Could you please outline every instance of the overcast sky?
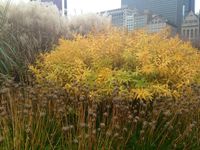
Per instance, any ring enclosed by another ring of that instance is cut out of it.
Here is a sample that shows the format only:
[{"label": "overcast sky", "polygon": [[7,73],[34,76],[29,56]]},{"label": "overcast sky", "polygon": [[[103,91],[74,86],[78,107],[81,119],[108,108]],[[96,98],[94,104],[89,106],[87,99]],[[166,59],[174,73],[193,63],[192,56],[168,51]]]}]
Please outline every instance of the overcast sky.
[{"label": "overcast sky", "polygon": [[120,6],[121,4],[121,0],[68,0],[68,8],[71,13],[74,13],[75,10],[79,12],[78,13],[82,11],[85,12],[97,12],[101,11],[106,10],[117,8],[118,8],[122,7]]},{"label": "overcast sky", "polygon": [[[76,9],[76,13],[77,11],[80,12],[80,11],[87,12],[96,12],[104,10],[107,10],[115,8],[120,8],[121,6],[121,0],[68,0],[68,7],[70,12],[73,13]],[[196,12],[199,12],[200,6],[200,0],[196,0]]]},{"label": "overcast sky", "polygon": [[[68,10],[70,13],[71,14],[77,14],[89,12],[97,12],[101,11],[106,10],[117,8],[120,8],[121,2],[121,0],[67,0],[68,2]],[[196,12],[199,12],[200,8],[200,0],[196,0]],[[29,1],[27,0],[12,0],[11,1],[16,2],[25,1]]]}]

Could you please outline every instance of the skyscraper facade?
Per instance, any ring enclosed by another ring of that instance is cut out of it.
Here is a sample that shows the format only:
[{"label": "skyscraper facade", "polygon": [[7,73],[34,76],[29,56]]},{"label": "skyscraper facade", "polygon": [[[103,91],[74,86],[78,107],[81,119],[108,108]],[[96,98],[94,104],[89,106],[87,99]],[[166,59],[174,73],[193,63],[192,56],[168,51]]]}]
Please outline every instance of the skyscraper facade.
[{"label": "skyscraper facade", "polygon": [[190,0],[189,2],[188,0],[189,6],[189,10],[195,12],[195,0]]},{"label": "skyscraper facade", "polygon": [[195,5],[195,4],[194,0],[121,0],[121,6],[124,7],[135,8],[141,11],[143,11],[146,9],[151,11],[156,14],[158,14],[162,16],[167,19],[168,19],[169,22],[177,26],[180,31],[181,24],[185,15],[187,15],[190,11],[194,11]]}]

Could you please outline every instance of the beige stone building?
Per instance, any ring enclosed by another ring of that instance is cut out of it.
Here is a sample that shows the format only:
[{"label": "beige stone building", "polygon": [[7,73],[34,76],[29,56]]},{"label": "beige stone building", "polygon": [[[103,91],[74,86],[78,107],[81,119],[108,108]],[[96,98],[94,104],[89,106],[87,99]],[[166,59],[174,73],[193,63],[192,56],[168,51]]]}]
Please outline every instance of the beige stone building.
[{"label": "beige stone building", "polygon": [[197,15],[193,12],[192,11],[188,13],[189,14],[185,16],[187,17],[185,17],[181,26],[181,37],[185,40],[189,40],[193,42],[194,42],[199,39],[200,33],[200,19],[199,15]]},{"label": "beige stone building", "polygon": [[147,26],[148,32],[153,33],[154,33],[162,31],[162,30],[167,28],[171,30],[172,35],[175,35],[177,32],[177,27],[169,22],[168,20],[163,17],[159,15],[153,15],[153,16],[150,22],[149,22]]}]

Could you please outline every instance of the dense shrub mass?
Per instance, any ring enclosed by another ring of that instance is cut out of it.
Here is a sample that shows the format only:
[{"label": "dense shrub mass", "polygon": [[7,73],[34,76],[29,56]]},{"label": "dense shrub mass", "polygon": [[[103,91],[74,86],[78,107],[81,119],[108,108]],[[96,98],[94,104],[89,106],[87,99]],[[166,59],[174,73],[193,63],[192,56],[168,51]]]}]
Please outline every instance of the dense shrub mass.
[{"label": "dense shrub mass", "polygon": [[108,33],[102,33],[94,35],[89,35],[85,38],[81,36],[77,36],[73,41],[65,40],[60,40],[59,46],[56,47],[55,50],[50,53],[43,55],[34,68],[32,65],[31,69],[35,74],[39,82],[46,80],[63,87],[67,90],[73,90],[81,94],[81,88],[87,87],[90,99],[96,101],[101,100],[106,97],[115,97],[120,99],[133,100],[137,99],[142,100],[151,100],[157,97],[172,97],[176,99],[180,97],[184,92],[190,90],[185,87],[193,82],[199,73],[200,67],[200,55],[197,50],[193,48],[189,43],[184,43],[176,37],[174,38],[169,38],[165,32],[151,35],[144,32],[136,32],[129,34],[117,31],[113,31]]},{"label": "dense shrub mass", "polygon": [[[93,31],[98,32],[107,30],[110,26],[109,18],[101,17],[97,15],[83,15],[80,17],[73,17],[69,19],[65,17],[61,17],[60,13],[56,6],[47,3],[43,4],[38,2],[32,2],[24,3],[22,2],[18,4],[11,4],[7,9],[7,13],[3,15],[5,20],[4,23],[3,30],[0,30],[0,49],[0,73],[7,74],[14,76],[22,74],[26,71],[27,64],[33,63],[38,54],[43,52],[50,51],[57,43],[59,38],[72,39],[74,35],[78,34],[85,35]],[[0,2],[0,6],[4,9],[6,8],[6,5]],[[85,21],[89,19],[91,21]]]}]

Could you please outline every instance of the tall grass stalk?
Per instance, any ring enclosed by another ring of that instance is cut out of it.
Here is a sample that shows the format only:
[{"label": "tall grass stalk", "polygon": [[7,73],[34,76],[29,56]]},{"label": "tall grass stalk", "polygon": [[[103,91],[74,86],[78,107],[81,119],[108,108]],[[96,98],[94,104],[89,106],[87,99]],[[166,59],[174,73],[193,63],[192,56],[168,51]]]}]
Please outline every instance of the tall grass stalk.
[{"label": "tall grass stalk", "polygon": [[[199,147],[199,138],[200,134],[199,129],[200,122],[199,113],[199,98],[195,96],[193,97],[186,96],[180,101],[175,101],[171,99],[158,99],[154,102],[138,101],[131,102],[118,99],[108,100],[106,99],[101,102],[96,102],[88,101],[87,89],[82,89],[84,94],[78,95],[74,91],[68,92],[58,87],[48,84],[44,86],[35,84],[28,86],[17,84],[11,81],[7,81],[1,85],[0,96],[0,148],[5,149],[14,149],[18,150],[35,149],[76,149],[80,150],[89,149],[105,149],[109,150],[114,149],[195,149]],[[200,87],[195,85],[196,90],[200,91]]]}]

